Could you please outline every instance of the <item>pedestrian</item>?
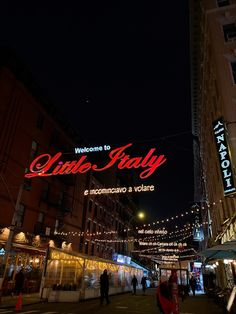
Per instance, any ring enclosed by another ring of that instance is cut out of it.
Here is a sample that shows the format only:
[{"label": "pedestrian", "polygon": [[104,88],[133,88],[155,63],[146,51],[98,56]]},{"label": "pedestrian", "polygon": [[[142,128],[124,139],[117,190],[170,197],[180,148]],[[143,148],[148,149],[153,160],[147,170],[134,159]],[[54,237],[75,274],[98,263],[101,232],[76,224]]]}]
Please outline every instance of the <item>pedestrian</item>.
[{"label": "pedestrian", "polygon": [[133,295],[137,294],[136,293],[136,288],[138,284],[138,281],[136,276],[134,274],[133,277],[131,281],[131,284],[133,288]]},{"label": "pedestrian", "polygon": [[145,294],[147,282],[146,284],[146,278],[144,275],[141,280],[141,282],[143,294]]},{"label": "pedestrian", "polygon": [[189,284],[191,288],[193,295],[194,296],[195,296],[196,284],[196,280],[194,276],[195,275],[192,275],[189,281]]},{"label": "pedestrian", "polygon": [[104,270],[100,277],[100,304],[102,305],[104,301],[104,297],[105,299],[107,304],[111,303],[110,302],[108,295],[109,291],[109,277],[107,273],[107,269],[104,269]]},{"label": "pedestrian", "polygon": [[21,292],[22,294],[24,283],[25,278],[22,267],[17,274],[15,276],[15,291],[18,296]]},{"label": "pedestrian", "polygon": [[175,309],[175,304],[172,298],[172,297],[169,285],[168,280],[166,276],[161,276],[156,290],[156,297],[157,305],[159,308],[161,314],[170,314],[174,313]]}]

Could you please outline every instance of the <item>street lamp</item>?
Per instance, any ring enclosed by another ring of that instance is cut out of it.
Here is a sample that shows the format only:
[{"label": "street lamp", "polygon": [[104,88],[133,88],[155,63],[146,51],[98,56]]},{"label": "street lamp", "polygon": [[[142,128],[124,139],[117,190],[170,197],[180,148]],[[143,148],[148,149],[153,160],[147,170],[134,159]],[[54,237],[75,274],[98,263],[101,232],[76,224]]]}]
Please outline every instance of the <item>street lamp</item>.
[{"label": "street lamp", "polygon": [[139,217],[142,221],[145,217],[145,213],[143,212],[139,212],[137,216],[138,216],[138,219]]},{"label": "street lamp", "polygon": [[[130,230],[131,223],[134,219],[136,222],[139,218],[139,220],[144,220],[146,216],[144,212],[142,211],[140,211],[136,213],[136,215],[131,216],[131,217],[128,222],[127,225],[127,241],[135,239],[134,238],[133,236],[129,236],[129,231],[133,230],[131,228]],[[132,251],[134,247],[134,243],[132,243],[132,246],[128,241],[128,252],[131,256],[131,251]]]}]

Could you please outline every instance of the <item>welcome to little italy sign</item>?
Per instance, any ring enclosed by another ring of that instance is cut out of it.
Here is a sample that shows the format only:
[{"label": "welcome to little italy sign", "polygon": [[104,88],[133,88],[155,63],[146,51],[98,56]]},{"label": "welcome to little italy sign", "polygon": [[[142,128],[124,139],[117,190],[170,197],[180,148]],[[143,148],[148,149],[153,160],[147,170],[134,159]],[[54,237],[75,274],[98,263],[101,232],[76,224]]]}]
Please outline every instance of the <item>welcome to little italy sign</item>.
[{"label": "welcome to little italy sign", "polygon": [[62,152],[58,152],[53,156],[49,154],[44,154],[40,155],[33,160],[29,168],[29,172],[25,174],[26,178],[50,176],[55,175],[64,175],[81,173],[85,173],[90,170],[97,172],[101,172],[115,166],[120,170],[125,169],[141,169],[139,176],[142,179],[148,178],[150,176],[155,172],[157,168],[164,164],[166,162],[166,158],[163,154],[159,155],[155,154],[156,148],[151,148],[145,156],[131,156],[127,153],[127,149],[134,144],[130,143],[128,144],[114,149],[109,151],[108,154],[109,160],[105,165],[100,167],[96,163],[92,163],[87,159],[87,155],[82,155],[76,160],[68,161],[64,161],[64,157]]}]

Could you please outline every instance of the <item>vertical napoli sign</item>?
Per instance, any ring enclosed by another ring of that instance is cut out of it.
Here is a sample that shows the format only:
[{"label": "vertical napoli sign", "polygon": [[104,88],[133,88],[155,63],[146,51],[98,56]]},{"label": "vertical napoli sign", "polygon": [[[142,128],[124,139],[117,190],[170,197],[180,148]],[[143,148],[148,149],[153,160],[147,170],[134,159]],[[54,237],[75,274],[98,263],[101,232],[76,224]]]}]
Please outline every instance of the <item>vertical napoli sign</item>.
[{"label": "vertical napoli sign", "polygon": [[226,137],[225,125],[224,124],[223,118],[220,118],[213,122],[213,128],[216,145],[221,172],[222,180],[223,181],[224,195],[226,195],[231,194],[236,192],[231,164],[231,159]]}]

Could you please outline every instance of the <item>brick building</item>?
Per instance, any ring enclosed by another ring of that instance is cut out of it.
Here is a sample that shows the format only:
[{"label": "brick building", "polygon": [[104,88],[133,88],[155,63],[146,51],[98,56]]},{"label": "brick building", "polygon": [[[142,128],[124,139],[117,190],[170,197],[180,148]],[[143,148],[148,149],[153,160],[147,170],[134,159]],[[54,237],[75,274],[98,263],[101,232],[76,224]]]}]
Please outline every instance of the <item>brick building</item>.
[{"label": "brick building", "polygon": [[[205,240],[201,249],[236,239],[236,203],[235,190],[236,138],[236,78],[235,74],[236,64],[236,0],[207,0],[197,1],[191,0],[190,5],[191,48],[192,82],[192,108],[193,116],[192,125],[194,138],[195,178],[195,201],[200,203],[205,233]],[[218,276],[218,285],[224,287],[233,281],[234,263],[232,263],[232,269],[221,260],[217,268]]]},{"label": "brick building", "polygon": [[38,155],[47,153],[53,155],[59,151],[63,153],[68,160],[75,159],[74,148],[85,143],[57,109],[56,107],[46,102],[25,67],[10,53],[2,53],[0,71],[0,124],[1,128],[0,141],[0,242],[4,251],[11,226],[13,221],[14,236],[12,240],[12,247],[7,269],[5,275],[13,278],[17,270],[16,265],[43,267],[45,252],[48,245],[106,258],[112,258],[113,252],[128,253],[128,247],[126,242],[105,242],[106,239],[124,240],[127,235],[124,231],[131,222],[137,209],[132,199],[120,195],[88,196],[84,195],[84,190],[97,186],[102,187],[109,182],[115,185],[119,184],[119,179],[116,175],[96,176],[90,171],[83,174],[50,176],[27,179],[24,177],[32,160]]}]

